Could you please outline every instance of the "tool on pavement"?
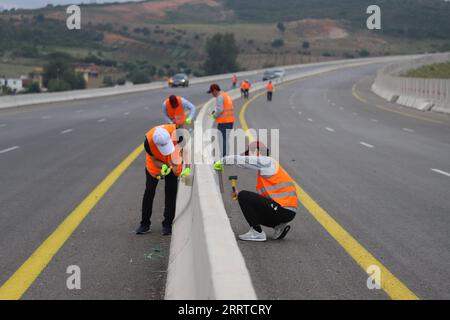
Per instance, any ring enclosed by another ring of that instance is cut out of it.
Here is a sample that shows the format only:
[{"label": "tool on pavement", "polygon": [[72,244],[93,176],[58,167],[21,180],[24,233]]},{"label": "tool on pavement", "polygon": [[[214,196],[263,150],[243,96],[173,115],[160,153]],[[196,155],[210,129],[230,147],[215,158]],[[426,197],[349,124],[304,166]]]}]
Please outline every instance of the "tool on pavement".
[{"label": "tool on pavement", "polygon": [[238,176],[229,176],[229,180],[231,181],[232,185],[232,200],[236,201],[238,198],[238,194],[236,184],[237,184]]}]

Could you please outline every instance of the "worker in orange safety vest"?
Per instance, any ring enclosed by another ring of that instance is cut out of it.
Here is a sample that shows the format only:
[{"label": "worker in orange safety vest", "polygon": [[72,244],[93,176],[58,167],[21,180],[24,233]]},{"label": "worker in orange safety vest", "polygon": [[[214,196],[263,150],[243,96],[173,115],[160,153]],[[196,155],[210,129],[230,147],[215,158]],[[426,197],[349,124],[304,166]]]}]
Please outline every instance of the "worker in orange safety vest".
[{"label": "worker in orange safety vest", "polygon": [[252,169],[257,171],[257,178],[256,193],[248,191],[242,191],[238,192],[232,196],[237,196],[238,201],[245,218],[250,226],[250,231],[238,237],[245,241],[265,241],[267,237],[261,226],[269,227],[274,229],[273,239],[283,239],[290,229],[289,222],[295,218],[298,207],[298,201],[295,183],[293,180],[277,161],[269,156],[270,150],[261,142],[257,141],[251,143],[244,155],[236,155],[224,157],[214,164],[214,169],[219,172],[223,171],[225,165],[235,165],[242,168]]},{"label": "worker in orange safety vest", "polygon": [[[191,102],[184,98],[180,96],[171,95],[169,98],[164,101],[163,106],[163,113],[166,123],[171,124],[175,124],[178,128],[183,126],[186,124],[191,124],[193,118],[195,118],[196,110],[195,106]],[[186,109],[190,111],[186,116]]]},{"label": "worker in orange safety vest", "polygon": [[172,231],[172,224],[175,215],[178,184],[178,178],[185,177],[190,175],[190,167],[188,164],[183,170],[183,161],[181,149],[178,144],[182,142],[183,137],[177,138],[176,124],[168,124],[155,127],[148,131],[145,137],[144,146],[146,153],[146,186],[142,206],[142,219],[139,227],[135,233],[141,235],[150,232],[152,209],[156,188],[160,180],[165,179],[165,203],[163,227],[163,235],[170,235]]},{"label": "worker in orange safety vest", "polygon": [[267,101],[271,102],[273,97],[273,93],[274,89],[272,81],[269,81],[268,85],[266,86],[267,94]]},{"label": "worker in orange safety vest", "polygon": [[218,129],[221,133],[222,137],[222,156],[225,156],[227,153],[228,140],[228,136],[230,132],[233,128],[235,120],[234,113],[234,105],[233,100],[229,94],[225,92],[221,92],[221,87],[217,84],[212,84],[209,89],[208,93],[212,94],[216,99],[216,106],[211,116],[215,119]]}]

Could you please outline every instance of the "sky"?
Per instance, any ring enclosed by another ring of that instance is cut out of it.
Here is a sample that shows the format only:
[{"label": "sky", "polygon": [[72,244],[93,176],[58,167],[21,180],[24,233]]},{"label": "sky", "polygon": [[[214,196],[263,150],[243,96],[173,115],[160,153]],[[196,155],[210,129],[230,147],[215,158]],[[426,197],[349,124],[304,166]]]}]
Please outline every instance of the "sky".
[{"label": "sky", "polygon": [[33,9],[41,7],[45,7],[47,4],[60,5],[65,5],[85,3],[94,3],[92,2],[101,3],[116,2],[120,2],[141,1],[139,0],[0,0],[0,10],[3,9],[20,8]]}]

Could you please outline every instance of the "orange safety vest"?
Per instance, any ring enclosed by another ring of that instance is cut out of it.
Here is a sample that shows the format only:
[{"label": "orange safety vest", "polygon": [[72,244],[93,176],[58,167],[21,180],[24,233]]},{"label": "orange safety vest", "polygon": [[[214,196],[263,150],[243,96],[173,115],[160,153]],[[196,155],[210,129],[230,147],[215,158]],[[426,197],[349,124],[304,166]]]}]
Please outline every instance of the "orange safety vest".
[{"label": "orange safety vest", "polygon": [[273,84],[269,83],[266,88],[267,88],[268,93],[269,92],[273,92]]},{"label": "orange safety vest", "polygon": [[249,87],[249,83],[245,81],[244,80],[241,84],[241,89],[246,90],[247,90],[251,87]]},{"label": "orange safety vest", "polygon": [[168,117],[172,120],[174,124],[179,125],[181,125],[185,123],[186,119],[186,115],[184,111],[184,109],[182,105],[182,99],[179,95],[178,97],[177,95],[178,107],[174,108],[171,104],[168,98],[165,102],[165,103],[167,111]]},{"label": "orange safety vest", "polygon": [[[159,126],[165,128],[170,134],[175,145],[175,152],[168,156],[163,156],[159,150],[157,146],[153,141],[153,135],[157,127],[152,128],[151,130],[147,132],[146,137],[153,157],[158,160],[170,166],[176,177],[178,177],[182,170],[183,164],[181,150],[177,145],[176,130],[176,125],[172,124],[165,125]],[[146,168],[149,173],[155,178],[161,174],[161,167],[157,166],[154,162],[149,154],[146,154]]]},{"label": "orange safety vest", "polygon": [[260,172],[258,172],[257,177],[257,184],[256,189],[259,194],[274,201],[284,208],[296,211],[298,207],[298,200],[295,186],[292,179],[287,172],[283,169],[279,163],[274,160],[276,165],[277,169],[276,173],[272,176],[268,177],[261,176]]},{"label": "orange safety vest", "polygon": [[234,108],[232,98],[226,93],[222,93],[220,94],[224,99],[224,109],[222,114],[217,118],[216,117],[216,122],[220,124],[221,123],[234,123],[235,120],[234,115]]}]

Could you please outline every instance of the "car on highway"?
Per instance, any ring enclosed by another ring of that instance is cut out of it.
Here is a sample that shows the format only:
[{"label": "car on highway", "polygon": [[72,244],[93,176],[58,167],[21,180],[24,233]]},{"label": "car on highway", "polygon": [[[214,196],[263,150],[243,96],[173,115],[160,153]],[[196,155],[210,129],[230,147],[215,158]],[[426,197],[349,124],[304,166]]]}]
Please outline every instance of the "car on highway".
[{"label": "car on highway", "polygon": [[284,76],[286,72],[285,70],[281,68],[276,68],[278,69],[274,69],[266,70],[263,75],[263,81],[271,80],[282,77]]},{"label": "car on highway", "polygon": [[188,87],[189,85],[189,77],[185,74],[177,74],[170,78],[169,77],[168,83],[169,87],[173,87],[171,88],[178,87]]}]

